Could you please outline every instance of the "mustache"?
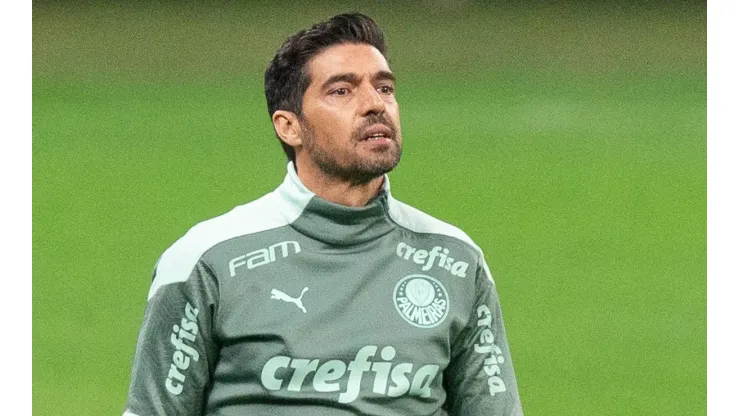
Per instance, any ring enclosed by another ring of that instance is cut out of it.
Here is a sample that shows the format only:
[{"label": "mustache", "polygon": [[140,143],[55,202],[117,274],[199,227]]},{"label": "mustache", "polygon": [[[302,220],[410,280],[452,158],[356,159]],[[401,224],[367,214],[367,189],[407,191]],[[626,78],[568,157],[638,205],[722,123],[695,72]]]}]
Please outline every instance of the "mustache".
[{"label": "mustache", "polygon": [[362,131],[373,125],[377,124],[381,124],[389,128],[391,132],[391,139],[396,141],[397,135],[397,130],[395,126],[382,114],[372,114],[365,118],[365,119],[361,125],[353,132],[353,138],[357,141],[361,140]]}]

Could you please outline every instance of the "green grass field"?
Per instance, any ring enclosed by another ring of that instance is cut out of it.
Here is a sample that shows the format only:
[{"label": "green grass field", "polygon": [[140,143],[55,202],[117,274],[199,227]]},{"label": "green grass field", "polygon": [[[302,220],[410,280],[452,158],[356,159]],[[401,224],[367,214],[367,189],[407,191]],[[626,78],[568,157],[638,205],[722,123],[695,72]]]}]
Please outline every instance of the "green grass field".
[{"label": "green grass field", "polygon": [[217,7],[157,3],[93,6],[80,3],[34,4],[33,157],[33,406],[35,415],[120,415],[127,391],[132,357],[154,263],[163,250],[191,226],[272,190],[284,176],[284,156],[272,133],[263,98],[262,71],[281,41],[294,31],[337,12],[359,9],[375,17],[385,30],[398,83],[405,146],[403,161],[391,175],[394,196],[465,229],[485,251],[502,299],[525,415],[706,415],[706,17],[703,3],[636,7],[633,2],[560,4],[487,7],[479,3],[442,1],[392,7],[382,3],[352,7],[338,1],[287,7],[224,3]]}]

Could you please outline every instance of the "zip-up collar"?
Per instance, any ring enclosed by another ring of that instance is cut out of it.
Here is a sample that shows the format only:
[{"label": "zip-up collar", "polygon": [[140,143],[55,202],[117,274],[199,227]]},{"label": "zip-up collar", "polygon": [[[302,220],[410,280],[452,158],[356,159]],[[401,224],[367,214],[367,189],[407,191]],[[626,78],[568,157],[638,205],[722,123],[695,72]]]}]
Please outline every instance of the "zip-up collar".
[{"label": "zip-up collar", "polygon": [[294,208],[302,209],[300,216],[290,224],[297,230],[307,236],[331,245],[345,245],[361,244],[378,238],[393,230],[394,226],[388,215],[390,192],[389,176],[385,175],[383,185],[377,196],[371,199],[369,203],[362,207],[350,207],[328,201],[314,194],[303,184],[297,174],[294,164],[290,162],[287,166],[287,173],[283,182],[276,190],[277,194]]}]

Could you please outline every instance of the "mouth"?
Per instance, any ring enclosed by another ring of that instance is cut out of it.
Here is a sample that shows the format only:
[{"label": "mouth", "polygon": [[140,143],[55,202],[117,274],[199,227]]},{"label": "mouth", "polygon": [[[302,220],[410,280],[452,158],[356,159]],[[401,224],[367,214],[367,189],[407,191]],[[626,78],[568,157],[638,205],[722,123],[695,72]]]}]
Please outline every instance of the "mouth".
[{"label": "mouth", "polygon": [[393,135],[393,131],[388,127],[382,124],[376,124],[364,130],[361,135],[361,141],[388,141],[392,140]]}]

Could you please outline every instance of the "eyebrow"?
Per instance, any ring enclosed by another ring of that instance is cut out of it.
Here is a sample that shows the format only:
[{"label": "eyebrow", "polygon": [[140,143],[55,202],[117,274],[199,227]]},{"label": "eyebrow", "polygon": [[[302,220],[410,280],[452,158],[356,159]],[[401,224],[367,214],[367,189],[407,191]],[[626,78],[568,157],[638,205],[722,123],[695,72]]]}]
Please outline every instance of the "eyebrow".
[{"label": "eyebrow", "polygon": [[[330,85],[337,82],[347,82],[353,84],[357,84],[360,80],[360,76],[355,73],[340,73],[332,76],[328,79],[322,84],[322,89],[324,89]],[[396,79],[394,75],[389,71],[377,71],[372,77],[372,81],[386,80],[395,81]]]}]

